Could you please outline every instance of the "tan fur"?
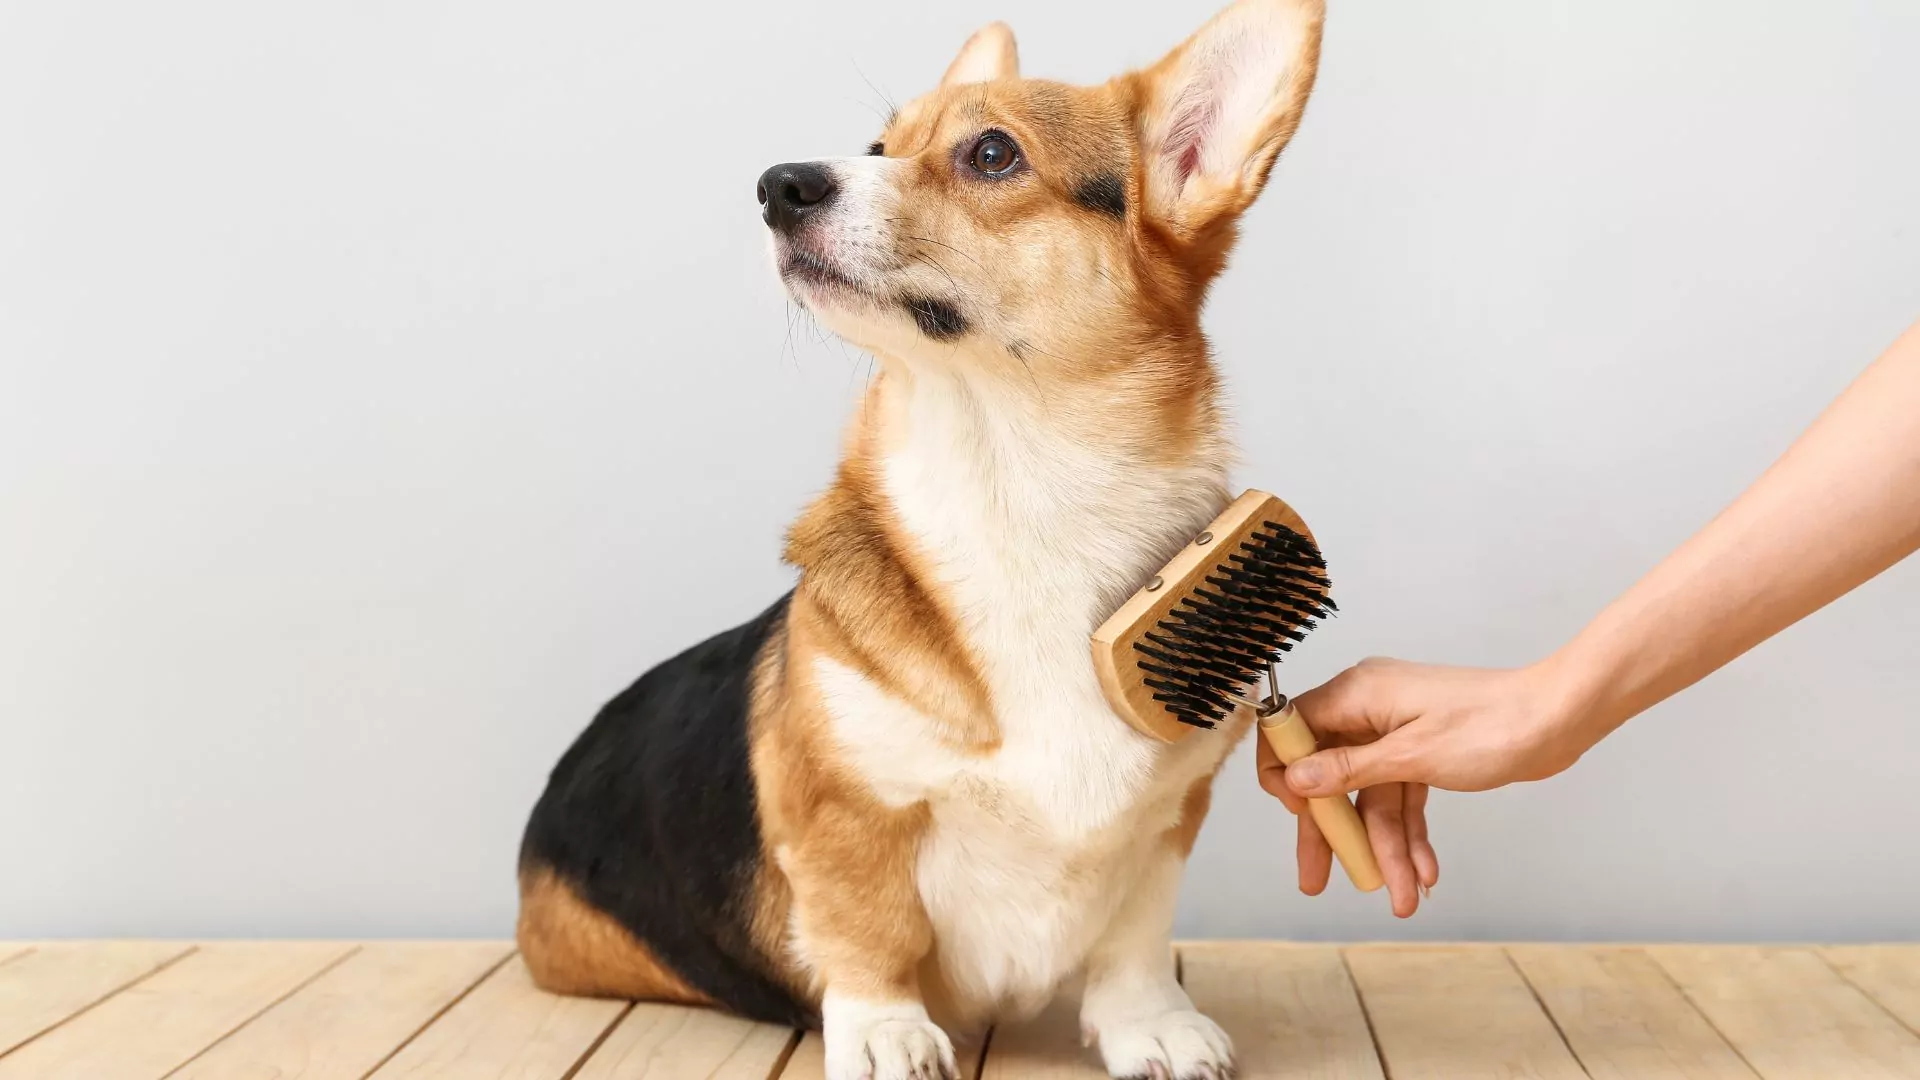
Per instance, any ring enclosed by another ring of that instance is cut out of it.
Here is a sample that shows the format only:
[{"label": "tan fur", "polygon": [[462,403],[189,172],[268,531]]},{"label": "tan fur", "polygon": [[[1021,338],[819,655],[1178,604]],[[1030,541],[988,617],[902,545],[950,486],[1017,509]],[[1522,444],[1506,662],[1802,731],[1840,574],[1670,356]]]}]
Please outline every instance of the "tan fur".
[{"label": "tan fur", "polygon": [[[805,587],[793,599],[787,632],[788,710],[758,733],[752,750],[766,845],[792,893],[798,916],[794,929],[818,944],[814,970],[790,969],[789,978],[817,1001],[825,972],[832,972],[836,983],[876,994],[909,994],[917,991],[916,969],[932,935],[913,888],[913,856],[926,824],[925,806],[891,811],[866,792],[857,774],[836,760],[811,683],[791,674],[805,669],[826,644],[844,641],[841,626],[824,616]],[[881,663],[897,658],[888,641],[869,639],[861,655]],[[884,561],[866,569],[885,572]],[[844,887],[848,881],[861,882],[857,890]]]},{"label": "tan fur", "polygon": [[995,22],[981,29],[968,40],[942,77],[941,84],[948,86],[1018,77],[1018,52],[1013,33],[1005,23]]},{"label": "tan fur", "polygon": [[[752,910],[748,923],[749,935],[762,955],[773,960],[771,973],[802,999],[817,1001],[818,990],[789,964],[793,894],[785,874],[780,870],[763,828],[762,861],[752,887]],[[781,725],[789,712],[788,679],[790,623],[778,627],[770,636],[757,660],[752,682],[748,723],[749,745],[778,745],[762,739],[764,733]],[[766,797],[764,790],[759,793],[763,817]]]},{"label": "tan fur", "polygon": [[554,993],[662,1001],[698,1005],[713,1004],[659,961],[647,947],[608,915],[585,902],[566,884],[547,871],[526,874],[521,883],[521,904],[517,935],[520,952],[536,984]]},{"label": "tan fur", "polygon": [[900,531],[875,480],[873,457],[877,421],[884,407],[884,374],[853,422],[847,455],[831,488],[811,505],[789,532],[786,559],[804,571],[788,623],[803,628],[809,642],[867,675],[891,693],[942,722],[945,739],[983,753],[998,743],[990,703],[976,666],[954,624],[952,610],[924,570],[924,557]]},{"label": "tan fur", "polygon": [[[1171,192],[1146,185],[1158,221],[1185,246],[1190,267],[1201,281],[1209,280],[1221,270],[1237,234],[1237,219],[1262,190],[1279,155],[1297,131],[1317,77],[1322,25],[1325,17],[1324,0],[1300,0],[1306,39],[1285,85],[1276,96],[1277,108],[1260,127],[1256,143],[1241,148],[1246,163],[1232,180],[1207,189],[1177,205]],[[1150,111],[1164,100],[1210,28],[1233,15],[1230,7],[1152,67],[1115,80],[1136,104],[1136,114]],[[1143,131],[1146,141],[1153,142],[1153,132]]]}]

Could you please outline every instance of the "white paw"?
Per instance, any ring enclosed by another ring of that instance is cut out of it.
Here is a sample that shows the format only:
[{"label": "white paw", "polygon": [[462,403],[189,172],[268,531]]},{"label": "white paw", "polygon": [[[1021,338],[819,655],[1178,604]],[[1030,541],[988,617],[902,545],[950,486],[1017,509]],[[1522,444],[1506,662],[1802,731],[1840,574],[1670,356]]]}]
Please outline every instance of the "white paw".
[{"label": "white paw", "polygon": [[1109,1074],[1117,1080],[1221,1080],[1232,1075],[1232,1041],[1216,1023],[1194,1010],[1171,1011],[1139,1021],[1110,1023],[1098,1030],[1099,1047]]},{"label": "white paw", "polygon": [[923,1007],[911,1007],[847,1009],[856,1015],[829,1016],[823,1033],[826,1080],[958,1080],[955,1051],[947,1035],[927,1018]]}]

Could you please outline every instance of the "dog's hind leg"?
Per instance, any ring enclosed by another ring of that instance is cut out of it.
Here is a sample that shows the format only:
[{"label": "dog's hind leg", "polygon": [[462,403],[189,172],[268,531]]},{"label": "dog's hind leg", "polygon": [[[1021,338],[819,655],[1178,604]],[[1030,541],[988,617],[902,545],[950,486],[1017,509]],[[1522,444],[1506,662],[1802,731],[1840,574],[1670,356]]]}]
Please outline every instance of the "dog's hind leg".
[{"label": "dog's hind leg", "polygon": [[581,899],[574,889],[549,870],[533,868],[523,872],[521,884],[522,901],[516,936],[522,956],[537,986],[555,993],[703,1005],[714,1004],[661,962],[648,947],[614,919]]}]

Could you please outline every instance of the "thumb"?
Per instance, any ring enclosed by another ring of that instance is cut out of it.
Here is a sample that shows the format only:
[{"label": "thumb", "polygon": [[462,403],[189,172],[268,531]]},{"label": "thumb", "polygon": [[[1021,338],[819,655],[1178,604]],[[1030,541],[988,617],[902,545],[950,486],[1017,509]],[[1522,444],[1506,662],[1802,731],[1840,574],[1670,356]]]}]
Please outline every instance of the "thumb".
[{"label": "thumb", "polygon": [[1397,731],[1374,743],[1329,748],[1303,758],[1286,767],[1284,775],[1286,782],[1295,793],[1307,797],[1327,797],[1340,795],[1384,783],[1403,781],[1421,782],[1420,771],[1401,753],[1403,740]]}]

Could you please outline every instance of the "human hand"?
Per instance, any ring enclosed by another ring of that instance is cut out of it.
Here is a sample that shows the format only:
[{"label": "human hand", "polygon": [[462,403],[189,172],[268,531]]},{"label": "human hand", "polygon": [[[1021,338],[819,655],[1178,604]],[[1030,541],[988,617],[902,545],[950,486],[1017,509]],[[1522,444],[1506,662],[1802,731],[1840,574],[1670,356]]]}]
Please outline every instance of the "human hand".
[{"label": "human hand", "polygon": [[[1389,893],[1394,914],[1405,919],[1416,912],[1423,894],[1437,883],[1439,870],[1436,856],[1428,838],[1425,811],[1428,787],[1421,784],[1385,783],[1361,789],[1356,803]],[[1258,778],[1263,789],[1282,800],[1296,816],[1296,857],[1301,892],[1311,896],[1320,894],[1329,882],[1333,861],[1332,851],[1307,808],[1306,797],[1288,787],[1286,770],[1265,738],[1256,738]],[[1329,745],[1330,740],[1323,737],[1320,744]]]},{"label": "human hand", "polygon": [[1487,670],[1431,666],[1388,660],[1368,660],[1293,700],[1324,749],[1287,768],[1261,740],[1257,760],[1260,784],[1298,815],[1297,857],[1302,891],[1315,896],[1325,887],[1331,868],[1331,853],[1305,809],[1305,798],[1359,792],[1358,806],[1397,914],[1404,918],[1416,912],[1422,891],[1437,884],[1438,863],[1428,836],[1425,810],[1429,785],[1467,792],[1547,777],[1568,767],[1605,732],[1592,732],[1554,671],[1545,666],[1512,670]]}]

